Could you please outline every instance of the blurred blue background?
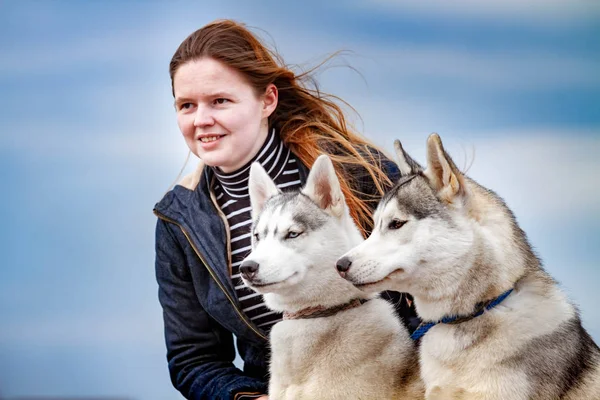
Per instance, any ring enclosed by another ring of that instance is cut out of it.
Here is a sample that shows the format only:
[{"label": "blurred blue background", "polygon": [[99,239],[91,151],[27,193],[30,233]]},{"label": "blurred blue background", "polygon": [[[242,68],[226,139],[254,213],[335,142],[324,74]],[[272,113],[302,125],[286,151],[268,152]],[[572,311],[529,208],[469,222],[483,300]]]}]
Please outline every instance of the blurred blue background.
[{"label": "blurred blue background", "polygon": [[117,396],[135,399],[180,399],[169,382],[154,270],[154,206],[176,177],[188,151],[177,129],[167,65],[180,42],[193,31],[216,18],[233,18],[247,23],[280,51],[287,63],[309,68],[337,49],[350,50],[318,75],[323,90],[340,96],[355,107],[363,119],[353,118],[360,131],[391,152],[393,138],[400,138],[411,155],[424,162],[426,135],[438,131],[456,161],[475,179],[504,196],[547,267],[582,310],[584,326],[600,341],[599,277],[600,223],[600,2],[593,0],[487,0],[345,1],[263,2],[15,1],[0,1],[0,171],[2,191],[0,198],[0,397],[33,396]]}]

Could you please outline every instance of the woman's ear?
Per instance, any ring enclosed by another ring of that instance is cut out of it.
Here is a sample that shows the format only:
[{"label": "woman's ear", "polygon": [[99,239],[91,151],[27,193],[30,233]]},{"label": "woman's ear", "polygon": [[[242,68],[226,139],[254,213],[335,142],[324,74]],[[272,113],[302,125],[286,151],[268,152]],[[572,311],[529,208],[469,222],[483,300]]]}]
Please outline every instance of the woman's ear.
[{"label": "woman's ear", "polygon": [[268,118],[275,110],[277,106],[278,102],[278,91],[277,87],[273,84],[269,84],[266,89],[262,97],[263,106],[262,113],[262,118]]}]

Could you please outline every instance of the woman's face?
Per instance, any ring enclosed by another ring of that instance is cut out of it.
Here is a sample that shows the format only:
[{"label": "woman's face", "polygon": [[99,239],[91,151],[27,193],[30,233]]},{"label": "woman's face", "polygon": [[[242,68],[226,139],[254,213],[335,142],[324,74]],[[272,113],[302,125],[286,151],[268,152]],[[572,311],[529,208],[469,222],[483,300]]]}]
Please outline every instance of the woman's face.
[{"label": "woman's face", "polygon": [[182,64],[175,73],[173,83],[178,124],[190,150],[208,165],[219,167],[225,172],[232,172],[249,162],[259,151],[268,134],[268,117],[275,110],[277,103],[277,88],[271,84],[261,96],[257,96],[256,92],[239,72],[211,58],[204,58]]}]

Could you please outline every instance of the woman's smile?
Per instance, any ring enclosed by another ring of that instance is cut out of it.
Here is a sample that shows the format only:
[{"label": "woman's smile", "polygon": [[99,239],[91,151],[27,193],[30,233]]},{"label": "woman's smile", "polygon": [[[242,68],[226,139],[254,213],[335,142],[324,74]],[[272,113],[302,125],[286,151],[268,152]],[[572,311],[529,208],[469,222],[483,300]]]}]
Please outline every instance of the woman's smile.
[{"label": "woman's smile", "polygon": [[200,141],[202,147],[205,151],[210,150],[218,146],[219,144],[226,135],[224,134],[206,134],[198,136],[198,141]]}]

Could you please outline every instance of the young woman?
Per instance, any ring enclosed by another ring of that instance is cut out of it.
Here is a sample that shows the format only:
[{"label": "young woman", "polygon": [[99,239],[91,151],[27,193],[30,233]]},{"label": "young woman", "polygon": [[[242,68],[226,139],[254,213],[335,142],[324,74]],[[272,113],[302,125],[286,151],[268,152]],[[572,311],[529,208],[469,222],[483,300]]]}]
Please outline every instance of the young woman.
[{"label": "young woman", "polygon": [[[398,168],[370,144],[350,130],[340,108],[327,96],[308,88],[304,82],[309,75],[295,75],[244,26],[225,19],[211,23],[190,35],[178,48],[170,62],[170,73],[179,127],[189,148],[201,161],[196,172],[187,176],[156,205],[154,211],[158,218],[156,232],[156,274],[159,287],[159,299],[163,310],[169,369],[173,385],[188,399],[223,399],[266,398],[268,363],[268,334],[271,327],[282,318],[264,306],[261,296],[244,287],[239,275],[239,265],[250,250],[250,207],[247,187],[250,163],[259,161],[281,189],[296,189],[303,185],[309,168],[320,153],[326,153],[332,158],[353,217],[366,236],[371,230],[371,212],[383,193],[399,176]],[[410,321],[414,313],[398,293],[386,293],[387,298],[394,302],[404,321]],[[235,356],[234,334],[239,353],[244,363],[243,372],[232,364]]]}]

